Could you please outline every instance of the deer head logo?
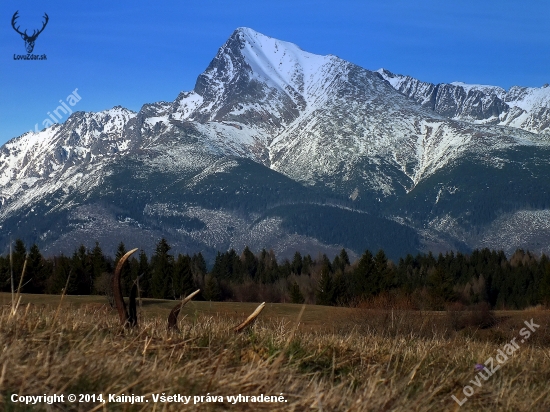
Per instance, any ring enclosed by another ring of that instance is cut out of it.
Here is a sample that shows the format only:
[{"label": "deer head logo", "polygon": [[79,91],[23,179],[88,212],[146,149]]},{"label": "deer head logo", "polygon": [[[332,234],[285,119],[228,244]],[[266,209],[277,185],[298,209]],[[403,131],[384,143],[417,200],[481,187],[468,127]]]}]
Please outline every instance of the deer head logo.
[{"label": "deer head logo", "polygon": [[17,33],[21,35],[21,36],[25,42],[25,47],[28,54],[33,52],[35,42],[39,34],[43,31],[47,24],[49,19],[48,15],[45,12],[44,16],[45,22],[44,20],[42,28],[38,30],[34,30],[32,35],[28,35],[26,29],[23,33],[19,30],[19,26],[16,27],[16,20],[19,16],[18,15],[18,11],[16,11],[13,16],[11,22],[12,26]]}]

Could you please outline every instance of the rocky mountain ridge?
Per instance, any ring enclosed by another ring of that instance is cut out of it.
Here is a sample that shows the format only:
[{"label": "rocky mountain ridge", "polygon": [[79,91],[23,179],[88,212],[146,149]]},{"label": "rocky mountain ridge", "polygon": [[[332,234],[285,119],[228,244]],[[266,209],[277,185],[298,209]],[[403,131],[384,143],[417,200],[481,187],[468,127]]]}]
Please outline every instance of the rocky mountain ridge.
[{"label": "rocky mountain ridge", "polygon": [[457,82],[446,84],[434,84],[421,81],[409,76],[397,75],[380,68],[377,72],[397,90],[421,105],[451,119],[460,120],[476,124],[491,124],[512,127],[525,130],[533,133],[550,135],[550,87],[547,83],[540,88],[513,86],[507,91],[497,86],[474,85]]},{"label": "rocky mountain ridge", "polygon": [[[296,249],[335,251],[344,246],[358,254],[366,248],[390,248],[394,257],[419,250],[468,249],[482,244],[507,249],[529,245],[523,240],[512,241],[495,235],[497,221],[507,228],[527,206],[538,213],[547,211],[547,186],[541,182],[548,165],[549,141],[545,124],[548,106],[543,90],[513,90],[456,84],[435,86],[382,70],[375,73],[333,56],[318,56],[301,50],[297,45],[267,37],[248,28],[237,28],[197,80],[194,91],[180,93],[174,101],[145,104],[138,113],[119,107],[97,113],[76,112],[63,124],[13,139],[0,149],[0,220],[5,238],[10,231],[42,245],[47,251],[71,253],[79,242],[101,239],[112,243],[139,238],[148,249],[164,234],[179,249],[213,251],[255,245],[290,254]],[[486,176],[500,192],[504,184],[525,185],[537,195],[519,193],[527,202],[510,204],[496,199],[490,206],[496,213],[481,217],[476,204],[485,202],[483,181]],[[531,242],[539,243],[550,235],[549,227],[540,224]],[[528,181],[507,180],[512,170],[530,170]],[[477,180],[464,182],[462,169],[480,168]],[[404,241],[393,242],[391,235],[399,233]],[[339,221],[334,228],[325,219]],[[524,110],[520,116],[512,115],[513,110]]]}]

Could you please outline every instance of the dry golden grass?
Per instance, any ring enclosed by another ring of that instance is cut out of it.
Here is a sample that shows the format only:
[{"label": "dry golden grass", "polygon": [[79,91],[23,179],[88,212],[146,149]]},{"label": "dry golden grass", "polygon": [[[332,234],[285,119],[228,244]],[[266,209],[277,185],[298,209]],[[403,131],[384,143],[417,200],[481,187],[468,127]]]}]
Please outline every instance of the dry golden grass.
[{"label": "dry golden grass", "polygon": [[[306,306],[301,320],[307,327],[294,329],[301,305],[268,305],[254,325],[241,334],[234,333],[234,327],[255,309],[256,304],[211,304],[207,302],[192,302],[181,311],[178,332],[167,331],[167,315],[174,302],[148,302],[143,307],[139,330],[122,330],[116,311],[96,301],[79,298],[87,304],[76,305],[78,298],[69,296],[55,319],[57,305],[54,297],[49,304],[28,304],[25,295],[16,315],[10,316],[10,308],[7,304],[0,309],[0,385],[2,410],[112,410],[119,411],[179,410],[390,411],[550,411],[550,348],[548,340],[549,314],[543,311],[513,313],[489,330],[452,331],[446,326],[445,315],[404,311],[380,311]],[[508,341],[517,336],[523,321],[532,319],[541,326],[492,377],[488,379],[461,408],[450,398],[453,394],[462,400],[462,388],[475,378],[474,366],[492,356]],[[12,393],[28,395],[88,393],[148,395],[149,404],[73,404],[20,408],[9,400]],[[186,405],[179,403],[152,403],[151,394],[205,395],[284,395],[287,403],[208,403]]]}]

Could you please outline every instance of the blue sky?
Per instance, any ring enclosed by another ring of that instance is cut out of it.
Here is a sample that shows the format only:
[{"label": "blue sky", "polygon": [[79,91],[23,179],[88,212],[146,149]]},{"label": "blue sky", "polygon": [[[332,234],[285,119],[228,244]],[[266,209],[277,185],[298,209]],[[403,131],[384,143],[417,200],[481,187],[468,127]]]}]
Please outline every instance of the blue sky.
[{"label": "blue sky", "polygon": [[[437,0],[333,1],[279,0],[275,2],[249,1],[139,1],[21,1],[3,0],[0,5],[0,144],[41,124],[50,112],[76,88],[82,98],[73,109],[87,111],[99,111],[119,105],[138,111],[143,103],[173,100],[180,91],[193,89],[196,78],[207,66],[219,48],[237,27],[246,26],[270,36],[298,44],[304,50],[319,54],[333,54],[371,70],[383,67],[396,73],[407,74],[432,83],[457,81],[497,85],[507,88],[516,85],[539,87],[550,81],[550,2],[535,0],[518,1],[464,0],[453,2]],[[33,54],[47,54],[47,61],[14,61],[13,54],[25,54],[24,42],[11,26],[11,17],[19,9],[18,24],[30,31],[41,26],[43,12],[49,13],[50,21],[38,38]]]}]

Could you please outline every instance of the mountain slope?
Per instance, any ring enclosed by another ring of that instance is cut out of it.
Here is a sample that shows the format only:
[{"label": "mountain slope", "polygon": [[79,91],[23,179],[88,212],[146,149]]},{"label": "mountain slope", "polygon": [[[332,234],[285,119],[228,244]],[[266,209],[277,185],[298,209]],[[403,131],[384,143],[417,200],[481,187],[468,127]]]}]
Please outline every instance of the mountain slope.
[{"label": "mountain slope", "polygon": [[[197,80],[194,91],[180,93],[174,101],[145,104],[137,114],[119,107],[99,113],[75,113],[63,124],[13,139],[0,149],[0,222],[4,244],[10,231],[52,253],[70,253],[81,242],[88,244],[97,239],[113,248],[121,240],[151,250],[160,236],[165,235],[178,251],[202,250],[209,254],[232,247],[274,248],[279,253],[291,254],[297,249],[333,252],[344,246],[358,254],[366,248],[385,248],[393,258],[420,250],[466,249],[488,244],[508,249],[521,246],[521,241],[494,235],[500,222],[529,208],[543,212],[549,207],[544,177],[548,170],[549,140],[545,126],[546,89],[505,91],[492,86],[432,85],[384,71],[372,72],[333,56],[318,56],[301,50],[297,45],[268,37],[247,28],[239,28],[230,37]],[[539,225],[540,234],[530,238],[545,242],[549,231]],[[509,190],[525,201],[510,202],[505,193]],[[524,129],[503,124],[520,122]],[[522,110],[521,114],[512,120],[514,110]],[[486,181],[494,190],[488,192]]]}]

